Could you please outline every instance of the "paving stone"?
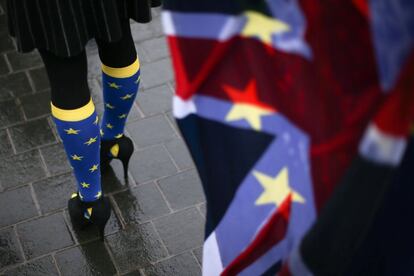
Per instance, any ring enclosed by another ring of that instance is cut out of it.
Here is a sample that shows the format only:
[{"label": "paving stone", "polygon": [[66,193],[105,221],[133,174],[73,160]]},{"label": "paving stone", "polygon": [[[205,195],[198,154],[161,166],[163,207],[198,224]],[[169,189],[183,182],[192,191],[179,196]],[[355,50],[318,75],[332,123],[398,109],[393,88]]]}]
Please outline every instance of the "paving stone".
[{"label": "paving stone", "polygon": [[27,263],[23,265],[21,265],[13,269],[8,270],[5,272],[5,276],[44,276],[59,275],[54,262],[51,256],[46,256]]},{"label": "paving stone", "polygon": [[102,180],[102,188],[105,194],[116,192],[122,190],[123,190],[133,183],[134,183],[133,179],[128,175],[128,179],[126,180],[125,181],[124,176],[123,167],[121,161],[114,159],[116,160],[112,160],[111,164],[106,170],[102,171],[101,170]]},{"label": "paving stone", "polygon": [[175,118],[174,117],[172,111],[170,111],[166,113],[166,116],[171,125],[173,125],[174,128],[179,135],[181,135]]},{"label": "paving stone", "polygon": [[91,94],[94,104],[97,105],[103,103],[103,94],[101,85],[98,81],[97,79],[88,79],[88,84]]},{"label": "paving stone", "polygon": [[18,234],[20,238],[25,256],[29,259],[75,244],[68,230],[68,228],[63,217],[62,213],[57,213],[52,215],[51,215],[20,224],[17,227]]},{"label": "paving stone", "polygon": [[183,172],[173,176],[168,177],[159,181],[159,185],[166,198],[170,205],[174,210],[180,209],[203,202],[205,199],[200,180],[196,171],[194,169],[189,171]]},{"label": "paving stone", "polygon": [[177,254],[202,245],[204,232],[204,220],[196,208],[191,208],[163,217],[154,220],[154,224],[170,254]]},{"label": "paving stone", "polygon": [[200,267],[194,257],[189,253],[185,253],[160,262],[156,264],[152,267],[145,269],[145,275],[150,276],[163,276],[163,275],[167,276],[171,275],[190,276],[201,275],[201,271]]},{"label": "paving stone", "polygon": [[50,91],[46,91],[44,92],[33,94],[29,94],[22,97],[20,99],[23,109],[27,119],[31,119],[37,117],[46,115],[50,114]]},{"label": "paving stone", "polygon": [[19,97],[25,94],[29,94],[32,93],[32,89],[25,73],[24,72],[20,72],[18,73],[14,73],[3,76],[0,77],[0,99],[2,99],[3,95],[11,95],[15,97]]},{"label": "paving stone", "polygon": [[116,274],[116,270],[104,245],[105,244],[99,241],[89,243],[73,248],[63,251],[57,254],[56,257],[57,262],[62,275],[112,275]]},{"label": "paving stone", "polygon": [[0,55],[0,76],[3,75],[8,74],[10,71],[6,62],[5,57],[4,55]]},{"label": "paving stone", "polygon": [[16,264],[23,261],[23,256],[18,244],[17,238],[13,229],[14,228],[8,228],[0,231],[0,270],[10,265]]},{"label": "paving stone", "polygon": [[101,69],[101,64],[96,44],[92,41],[91,40],[88,44],[87,52],[88,68],[88,78],[91,79],[101,79],[102,72]]},{"label": "paving stone", "polygon": [[168,207],[165,202],[161,194],[154,183],[148,183],[150,184],[140,185],[133,189],[122,192],[114,195],[115,200],[121,211],[123,217],[127,223],[137,222],[139,223],[144,222],[150,219],[166,214],[170,212]]},{"label": "paving stone", "polygon": [[165,145],[167,149],[180,169],[191,168],[195,167],[194,163],[185,143],[184,142],[181,138],[178,138],[173,140],[166,143],[165,144]]},{"label": "paving stone", "polygon": [[50,87],[50,84],[48,78],[47,73],[44,67],[36,69],[34,69],[29,71],[29,73],[34,85],[35,91],[40,91],[51,88]]},{"label": "paving stone", "polygon": [[207,211],[206,207],[207,208],[205,201],[203,204],[202,202],[202,204],[198,206],[198,208],[200,211],[200,212],[205,219],[206,217]]},{"label": "paving stone", "polygon": [[135,271],[132,271],[128,273],[122,275],[125,276],[145,276],[147,275],[143,275],[139,270]]},{"label": "paving stone", "polygon": [[204,247],[200,247],[200,248],[195,249],[192,251],[195,256],[196,257],[199,264],[202,264],[203,248]]},{"label": "paving stone", "polygon": [[15,146],[17,152],[20,152],[28,150],[44,145],[56,142],[55,137],[49,124],[47,118],[40,119],[29,122],[10,128],[11,138]]},{"label": "paving stone", "polygon": [[169,52],[165,36],[145,41],[140,44],[139,43],[139,47],[142,47],[145,52],[145,54],[150,60],[154,61],[159,59],[164,58],[169,56]]},{"label": "paving stone", "polygon": [[141,183],[166,176],[175,173],[176,169],[174,165],[170,159],[166,150],[161,146],[155,146],[140,151],[136,151],[132,157],[130,163],[130,171],[134,179],[137,183]]},{"label": "paving stone", "polygon": [[107,241],[110,249],[114,257],[116,265],[120,272],[122,273],[126,272],[147,266],[151,263],[167,256],[167,253],[156,233],[151,223],[138,225],[134,224],[128,225],[126,229],[113,235],[107,237]]},{"label": "paving stone", "polygon": [[150,89],[146,90],[140,93],[137,98],[138,98],[137,102],[139,106],[146,116],[149,116],[169,111],[172,107],[172,93],[167,85],[163,85]]},{"label": "paving stone", "polygon": [[149,24],[142,24],[136,23],[131,25],[131,31],[133,35],[134,41],[139,42],[152,38],[158,37],[163,35],[163,31],[160,19],[158,18],[159,19],[155,19]]},{"label": "paving stone", "polygon": [[171,62],[170,58],[161,59],[161,60],[146,64],[142,68],[142,82],[144,89],[148,89],[152,87],[164,84],[166,82],[173,80],[173,74]]},{"label": "paving stone", "polygon": [[54,175],[63,173],[68,172],[72,170],[64,150],[63,144],[59,143],[60,144],[57,144],[45,147],[40,150],[41,152],[48,171],[51,175]]},{"label": "paving stone", "polygon": [[[8,36],[8,32],[3,30],[0,30],[0,53],[4,53],[6,52],[13,51],[15,48],[11,38]],[[1,21],[6,17],[3,15],[0,16],[1,17],[0,21]],[[0,25],[1,26],[6,26],[4,25]]]},{"label": "paving stone", "polygon": [[13,152],[9,138],[6,130],[0,130],[0,157],[4,157],[3,158],[12,154],[13,154]]},{"label": "paving stone", "polygon": [[32,217],[37,216],[36,208],[31,195],[29,187],[25,186],[17,189],[4,192],[0,194],[0,227],[7,226]]},{"label": "paving stone", "polygon": [[42,65],[43,65],[43,63],[41,58],[37,51],[33,51],[29,53],[24,53],[24,54],[12,51],[14,52],[7,53],[7,57],[10,63],[13,70],[16,71],[25,69],[33,67],[38,67]]},{"label": "paving stone", "polygon": [[130,133],[134,141],[137,146],[143,148],[152,145],[158,144],[176,138],[176,135],[173,129],[162,115],[146,118],[132,123],[127,126],[128,133]]},{"label": "paving stone", "polygon": [[15,100],[10,100],[6,101],[0,102],[0,127],[7,127],[7,126],[21,122],[24,119],[20,107]]},{"label": "paving stone", "polygon": [[76,181],[72,173],[68,173],[63,175],[52,177],[33,183],[33,187],[35,191],[42,213],[48,213],[56,210],[65,208],[67,206],[67,202],[71,194],[77,190],[76,185]]},{"label": "paving stone", "polygon": [[21,185],[30,182],[38,180],[46,176],[40,157],[39,152],[36,150],[17,155],[4,159],[0,163],[0,183],[4,188],[8,188]]}]

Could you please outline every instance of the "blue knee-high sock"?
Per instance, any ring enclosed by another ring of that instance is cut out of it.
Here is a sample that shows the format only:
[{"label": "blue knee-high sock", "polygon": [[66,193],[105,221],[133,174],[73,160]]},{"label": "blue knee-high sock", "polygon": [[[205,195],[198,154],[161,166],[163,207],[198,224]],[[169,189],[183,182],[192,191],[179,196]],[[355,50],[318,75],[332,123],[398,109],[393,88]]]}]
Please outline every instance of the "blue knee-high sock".
[{"label": "blue knee-high sock", "polygon": [[67,155],[74,172],[78,185],[78,192],[81,200],[87,202],[95,201],[100,198],[102,194],[100,178],[100,137],[99,132],[98,119],[93,102],[90,100],[88,104],[80,108],[73,110],[65,110],[55,107],[52,103],[52,115]]},{"label": "blue knee-high sock", "polygon": [[138,57],[135,62],[127,67],[117,68],[109,67],[103,64],[102,65],[102,81],[105,107],[104,114],[101,126],[101,134],[103,140],[111,140],[122,137],[124,130],[127,117],[131,109],[138,92],[140,77],[140,67]]}]

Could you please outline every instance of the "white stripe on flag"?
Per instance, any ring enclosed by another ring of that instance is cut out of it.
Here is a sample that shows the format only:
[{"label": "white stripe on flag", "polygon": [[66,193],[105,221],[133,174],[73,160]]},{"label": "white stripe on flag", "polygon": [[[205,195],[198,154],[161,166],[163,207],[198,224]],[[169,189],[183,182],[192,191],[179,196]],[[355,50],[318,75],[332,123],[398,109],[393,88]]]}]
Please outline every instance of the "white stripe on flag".
[{"label": "white stripe on flag", "polygon": [[197,112],[196,107],[192,98],[188,100],[184,100],[177,96],[173,96],[173,112],[174,116],[178,119],[181,119],[191,114],[193,114]]},{"label": "white stripe on flag", "polygon": [[399,137],[388,134],[382,131],[376,126],[373,124],[371,124],[366,131],[362,140],[359,147],[359,153],[366,158],[372,161],[393,166],[397,166],[401,161],[407,145],[407,141],[403,137]]},{"label": "white stripe on flag", "polygon": [[218,276],[223,271],[223,267],[222,262],[220,256],[219,250],[216,237],[215,232],[211,232],[213,233],[208,237],[204,243],[203,252],[203,264],[207,264],[202,266],[202,275],[205,276]]}]

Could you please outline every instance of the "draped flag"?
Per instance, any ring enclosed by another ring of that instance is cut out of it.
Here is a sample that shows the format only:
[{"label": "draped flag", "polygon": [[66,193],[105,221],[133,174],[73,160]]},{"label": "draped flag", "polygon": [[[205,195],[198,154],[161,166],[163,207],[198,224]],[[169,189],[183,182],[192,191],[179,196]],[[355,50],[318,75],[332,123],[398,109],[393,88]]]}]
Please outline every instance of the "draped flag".
[{"label": "draped flag", "polygon": [[[364,220],[375,212],[363,197],[369,194],[372,200],[380,202],[383,189],[373,192],[374,185],[365,185],[364,181],[374,184],[378,180],[385,183],[391,168],[398,166],[403,156],[414,115],[413,80],[414,64],[413,43],[414,22],[412,16],[414,5],[409,1],[355,1],[241,0],[165,0],[162,18],[172,55],[176,79],[176,94],[174,98],[174,115],[195,162],[202,181],[207,200],[207,219],[203,258],[203,275],[274,275],[280,271],[297,275],[316,273],[320,263],[317,245],[318,241],[328,249],[334,235],[344,235],[347,226],[326,235],[335,223],[335,214],[343,212],[344,217],[352,221],[355,208],[363,207],[353,236],[341,239],[352,244],[365,227]],[[354,206],[347,211],[351,193],[357,193]],[[316,217],[324,205],[332,207],[325,209],[317,221]],[[326,203],[330,197],[340,199]]]}]

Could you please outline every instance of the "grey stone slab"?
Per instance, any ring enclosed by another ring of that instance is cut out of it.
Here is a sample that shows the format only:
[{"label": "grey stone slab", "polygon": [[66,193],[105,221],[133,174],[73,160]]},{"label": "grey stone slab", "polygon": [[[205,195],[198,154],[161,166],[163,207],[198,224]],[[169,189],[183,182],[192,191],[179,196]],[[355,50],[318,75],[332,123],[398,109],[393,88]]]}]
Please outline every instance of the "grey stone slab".
[{"label": "grey stone slab", "polygon": [[205,218],[206,218],[207,210],[206,202],[203,203],[198,206],[198,208],[200,212],[203,216]]},{"label": "grey stone slab", "polygon": [[189,249],[192,249],[201,246],[203,242],[204,230],[204,220],[197,209],[194,207],[154,220],[154,224],[170,254],[176,254],[181,253]]},{"label": "grey stone slab", "polygon": [[169,81],[173,80],[173,75],[172,66],[170,58],[166,58],[150,63],[146,64],[141,68],[142,72],[142,84],[145,89],[148,89],[155,86],[161,85]]},{"label": "grey stone slab", "polygon": [[135,271],[132,271],[125,274],[122,275],[124,276],[147,276],[143,274],[138,270]]},{"label": "grey stone slab", "polygon": [[107,240],[110,250],[114,257],[116,265],[120,273],[124,273],[133,270],[147,266],[152,262],[154,262],[167,256],[167,253],[156,233],[151,223],[138,225],[134,224],[128,225],[126,229],[113,235],[107,237]]},{"label": "grey stone slab", "polygon": [[29,218],[37,216],[36,208],[31,195],[29,187],[26,186],[21,188],[0,193],[0,227],[10,225]]},{"label": "grey stone slab", "polygon": [[95,50],[91,48],[92,46],[88,49],[87,53],[88,61],[88,78],[93,79],[101,79],[102,72],[101,67],[101,63],[97,49]]},{"label": "grey stone slab", "polygon": [[6,130],[0,130],[0,157],[4,158],[5,157],[13,154],[13,149],[12,151],[11,143]]},{"label": "grey stone slab", "polygon": [[59,275],[52,257],[50,256],[46,256],[41,258],[40,258],[17,267],[6,271],[4,276],[50,276],[54,275],[55,276]]},{"label": "grey stone slab", "polygon": [[88,79],[88,84],[95,107],[96,106],[101,104],[103,108],[103,93],[102,88],[100,82],[96,79]]},{"label": "grey stone slab", "polygon": [[156,264],[152,267],[145,269],[145,275],[150,276],[167,276],[171,275],[190,276],[201,275],[201,271],[200,267],[194,257],[189,253],[185,253],[160,262]]},{"label": "grey stone slab", "polygon": [[62,213],[58,213],[51,215],[20,224],[17,227],[18,234],[23,247],[24,254],[29,259],[60,249],[67,247],[74,244],[74,242],[63,217]]},{"label": "grey stone slab", "polygon": [[46,117],[38,120],[31,121],[24,124],[18,125],[10,128],[10,132],[12,141],[15,147],[17,152],[21,152],[25,151],[44,145],[50,144],[56,142],[56,140],[48,121]]},{"label": "grey stone slab", "polygon": [[173,174],[177,171],[174,165],[168,155],[167,151],[161,146],[155,146],[139,151],[135,152],[130,162],[130,171],[134,179],[137,183],[141,183]]},{"label": "grey stone slab", "polygon": [[23,72],[17,72],[19,73],[14,73],[3,76],[0,76],[0,100],[5,94],[10,95],[11,95],[15,97],[19,97],[23,95],[32,93],[32,89],[26,74]]},{"label": "grey stone slab", "polygon": [[170,111],[166,113],[166,116],[171,125],[173,125],[174,128],[179,135],[181,135],[175,118],[174,117],[172,111]]},{"label": "grey stone slab", "polygon": [[140,185],[133,189],[122,192],[113,196],[118,205],[124,219],[128,223],[132,223],[134,222],[141,223],[168,213],[170,212],[168,207],[165,202],[161,194],[154,183],[148,183],[150,184]]},{"label": "grey stone slab", "polygon": [[160,19],[156,18],[148,24],[142,24],[136,23],[131,25],[131,31],[133,35],[134,41],[139,42],[149,39],[161,36],[163,35],[163,31]]},{"label": "grey stone slab", "polygon": [[139,106],[146,116],[150,116],[154,115],[158,113],[163,113],[172,110],[172,93],[167,85],[163,85],[140,92],[137,98],[138,107]]},{"label": "grey stone slab", "polygon": [[31,119],[36,117],[48,115],[50,114],[50,91],[46,91],[44,92],[33,94],[29,94],[21,97],[20,100],[25,114],[27,119]]},{"label": "grey stone slab", "polygon": [[195,167],[194,163],[186,145],[182,139],[178,138],[173,140],[166,143],[165,144],[165,145],[167,149],[180,169],[191,168]]},{"label": "grey stone slab", "polygon": [[4,55],[0,55],[0,76],[4,75],[9,73],[10,71],[6,62],[5,57]]},{"label": "grey stone slab", "polygon": [[170,125],[166,120],[164,116],[159,115],[153,117],[145,118],[141,120],[128,124],[127,129],[128,133],[130,133],[132,139],[138,147],[142,148],[153,145],[168,141],[176,138],[176,134]]},{"label": "grey stone slab", "polygon": [[31,151],[26,153],[12,156],[8,158],[3,159],[0,163],[0,184],[5,188],[9,188],[20,185],[25,184],[29,182],[35,181],[46,176],[39,153],[38,151]]},{"label": "grey stone slab", "polygon": [[193,253],[197,259],[197,261],[200,263],[198,264],[202,264],[203,248],[204,247],[200,247],[200,248],[195,249],[194,248]]},{"label": "grey stone slab", "polygon": [[10,63],[13,70],[15,71],[32,68],[33,67],[39,67],[43,65],[42,59],[41,58],[37,51],[33,51],[29,53],[24,53],[24,54],[12,51],[14,52],[7,53],[7,57]]},{"label": "grey stone slab", "polygon": [[23,261],[23,256],[21,251],[19,247],[17,238],[13,228],[7,228],[0,231],[0,270],[10,265],[16,264]]},{"label": "grey stone slab", "polygon": [[153,61],[164,58],[169,56],[169,52],[166,39],[165,37],[158,37],[160,38],[150,39],[152,40],[147,40],[139,44],[139,47],[142,47],[145,52],[145,55],[152,61]]},{"label": "grey stone slab", "polygon": [[14,100],[10,100],[6,101],[0,102],[0,127],[7,127],[7,126],[21,122],[24,120],[23,114],[20,108],[20,105]]},{"label": "grey stone slab", "polygon": [[49,213],[49,212],[65,208],[67,206],[67,202],[70,197],[72,193],[77,191],[76,181],[72,173],[68,173],[63,175],[52,177],[33,183],[33,187],[39,203],[42,213]]},{"label": "grey stone slab", "polygon": [[50,88],[50,84],[48,78],[47,73],[44,67],[35,69],[29,71],[29,73],[34,85],[35,91],[40,91],[45,90]]},{"label": "grey stone slab", "polygon": [[[11,38],[8,36],[7,31],[1,30],[0,33],[0,53],[10,52],[11,51],[15,50],[15,48]],[[6,16],[2,15],[0,21]],[[3,25],[1,26],[5,26],[7,25]]]},{"label": "grey stone slab", "polygon": [[92,275],[112,275],[116,274],[116,270],[104,245],[105,244],[99,241],[97,242],[93,242],[81,245],[77,247],[62,251],[56,255],[56,260],[62,275]]},{"label": "grey stone slab", "polygon": [[183,172],[173,176],[168,177],[159,181],[159,185],[162,191],[166,197],[171,207],[175,210],[180,209],[194,205],[205,201],[205,199],[200,180],[196,171],[194,169],[189,171]]},{"label": "grey stone slab", "polygon": [[122,165],[121,161],[114,159],[116,160],[112,160],[109,167],[103,170],[101,169],[102,180],[102,184],[103,190],[105,194],[116,192],[122,190],[123,190],[128,187],[129,187],[130,184],[134,183],[134,182],[131,176],[129,174],[127,180],[124,179],[123,165]]},{"label": "grey stone slab", "polygon": [[63,144],[59,143],[60,144],[55,144],[50,146],[44,147],[40,149],[44,161],[47,169],[50,174],[50,175],[54,175],[63,173],[68,172],[72,170],[68,160],[67,157],[66,153],[64,149]]}]

